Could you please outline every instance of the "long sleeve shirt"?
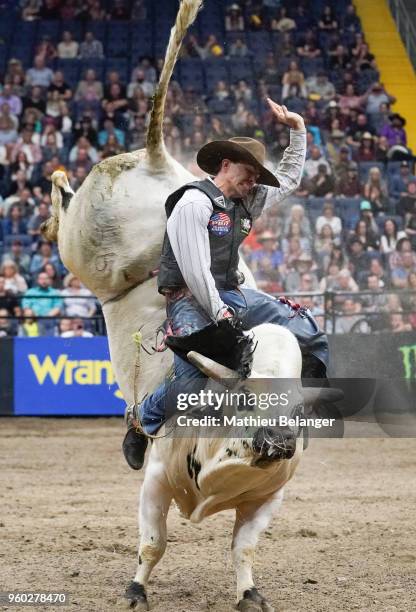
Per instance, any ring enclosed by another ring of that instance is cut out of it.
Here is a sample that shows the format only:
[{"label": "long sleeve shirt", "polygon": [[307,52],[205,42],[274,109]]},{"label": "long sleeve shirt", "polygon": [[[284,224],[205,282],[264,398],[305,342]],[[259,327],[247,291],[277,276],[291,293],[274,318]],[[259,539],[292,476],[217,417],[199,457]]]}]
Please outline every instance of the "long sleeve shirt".
[{"label": "long sleeve shirt", "polygon": [[[219,313],[225,308],[215,284],[211,271],[211,258],[208,229],[208,223],[213,212],[213,208],[210,200],[207,195],[197,189],[189,189],[183,195],[175,206],[167,222],[167,232],[174,255],[187,286],[199,303],[213,320],[217,320]],[[278,167],[274,173],[280,183],[279,187],[257,185],[244,200],[244,205],[252,216],[253,220],[260,216],[263,211],[280,202],[296,190],[300,183],[304,166],[306,150],[306,131],[302,130],[290,130],[290,144],[287,148]]]}]

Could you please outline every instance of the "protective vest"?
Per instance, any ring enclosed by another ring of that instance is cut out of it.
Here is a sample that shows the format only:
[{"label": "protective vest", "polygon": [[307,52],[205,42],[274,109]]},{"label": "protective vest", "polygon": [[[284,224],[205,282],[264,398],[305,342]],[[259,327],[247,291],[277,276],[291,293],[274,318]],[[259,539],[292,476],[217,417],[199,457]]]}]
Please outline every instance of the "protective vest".
[{"label": "protective vest", "polygon": [[[213,206],[213,212],[209,220],[207,228],[209,235],[211,258],[211,270],[217,289],[231,289],[235,288],[244,281],[244,277],[238,270],[239,255],[238,250],[241,243],[251,230],[252,222],[252,217],[240,199],[231,200],[224,195],[212,181],[206,180],[192,182],[185,185],[168,197],[165,206],[166,213],[169,218],[175,206],[187,189],[197,188],[208,196]],[[165,232],[158,277],[158,291],[163,294],[165,289],[177,289],[186,285],[173,252],[167,232]]]}]

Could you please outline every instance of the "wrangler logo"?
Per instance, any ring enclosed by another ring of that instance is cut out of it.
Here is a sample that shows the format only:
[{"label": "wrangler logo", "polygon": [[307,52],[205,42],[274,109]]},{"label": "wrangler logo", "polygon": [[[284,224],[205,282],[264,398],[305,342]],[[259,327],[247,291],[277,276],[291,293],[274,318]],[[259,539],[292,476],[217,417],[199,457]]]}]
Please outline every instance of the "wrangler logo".
[{"label": "wrangler logo", "polygon": [[55,362],[54,362],[48,354],[41,362],[36,354],[29,354],[28,358],[38,383],[42,386],[48,379],[55,385],[62,383],[66,385],[98,385],[105,384],[112,385],[116,382],[110,360],[70,360],[67,354],[61,354]]}]

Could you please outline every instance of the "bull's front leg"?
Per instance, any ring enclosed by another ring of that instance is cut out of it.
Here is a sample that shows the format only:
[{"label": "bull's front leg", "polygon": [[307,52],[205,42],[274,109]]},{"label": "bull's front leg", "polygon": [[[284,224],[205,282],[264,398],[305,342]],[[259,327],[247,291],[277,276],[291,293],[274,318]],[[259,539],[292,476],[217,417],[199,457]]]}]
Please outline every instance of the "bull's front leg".
[{"label": "bull's front leg", "polygon": [[139,516],[140,535],[138,568],[134,578],[126,590],[125,596],[129,601],[130,608],[137,610],[149,610],[146,590],[149,577],[153,569],[165,552],[167,539],[166,530],[166,521],[172,497],[172,493],[167,481],[162,463],[154,459],[151,454],[141,490]]},{"label": "bull's front leg", "polygon": [[252,572],[256,546],[260,535],[267,527],[280,506],[283,496],[283,490],[281,489],[261,504],[254,502],[242,504],[236,508],[236,518],[233,535],[232,546],[232,555],[237,577],[237,609],[243,612],[273,612],[273,609],[255,587]]}]

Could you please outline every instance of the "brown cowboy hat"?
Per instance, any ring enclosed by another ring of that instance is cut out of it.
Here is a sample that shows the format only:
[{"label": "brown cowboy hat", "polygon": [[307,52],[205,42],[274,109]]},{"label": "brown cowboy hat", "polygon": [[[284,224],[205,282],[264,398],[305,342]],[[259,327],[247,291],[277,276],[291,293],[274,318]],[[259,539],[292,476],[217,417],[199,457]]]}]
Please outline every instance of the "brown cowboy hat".
[{"label": "brown cowboy hat", "polygon": [[278,180],[264,165],[266,153],[264,145],[260,141],[247,137],[234,137],[226,140],[213,141],[203,146],[199,151],[197,155],[197,164],[203,171],[210,175],[216,174],[223,159],[228,159],[233,162],[240,163],[245,163],[255,167],[259,173],[259,177],[257,183],[279,188],[280,184]]}]

